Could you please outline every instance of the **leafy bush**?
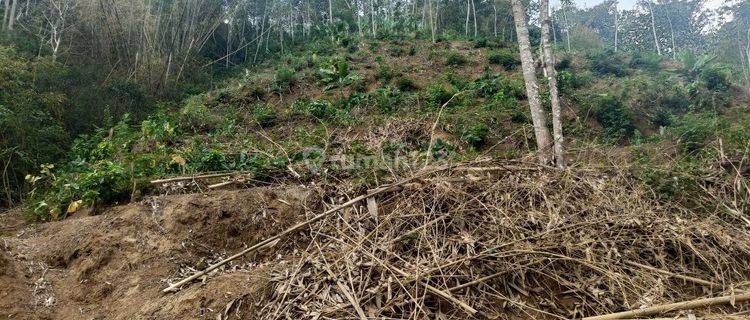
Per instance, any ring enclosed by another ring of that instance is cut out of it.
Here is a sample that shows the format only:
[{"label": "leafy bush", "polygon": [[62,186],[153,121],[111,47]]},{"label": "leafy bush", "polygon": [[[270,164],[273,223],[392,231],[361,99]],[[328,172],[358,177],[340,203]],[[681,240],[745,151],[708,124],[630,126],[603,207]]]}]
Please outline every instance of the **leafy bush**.
[{"label": "leafy bush", "polygon": [[700,75],[700,79],[705,85],[708,90],[723,92],[727,91],[731,86],[729,67],[725,66],[712,65],[707,67],[703,69]]},{"label": "leafy bush", "polygon": [[300,100],[294,103],[294,107],[295,111],[307,114],[317,119],[332,119],[336,118],[339,114],[339,110],[334,107],[330,102],[323,100],[308,101],[304,100]]},{"label": "leafy bush", "polygon": [[670,132],[677,141],[680,148],[683,152],[690,153],[700,150],[704,147],[709,137],[716,135],[721,123],[717,115],[708,113],[704,113],[696,114],[690,113],[683,116],[672,120],[673,124],[670,128]]},{"label": "leafy bush", "polygon": [[321,79],[321,83],[325,84],[326,86],[325,90],[344,87],[356,82],[360,78],[355,72],[351,71],[348,61],[344,59],[339,59],[332,62],[328,68],[321,68],[319,71]]},{"label": "leafy bush", "polygon": [[385,63],[380,63],[376,72],[375,78],[384,84],[388,83],[393,79],[399,76],[401,72],[399,72],[389,65]]},{"label": "leafy bush", "polygon": [[443,86],[439,84],[432,84],[426,88],[425,97],[429,104],[433,107],[440,107],[451,99],[454,93],[447,89]]},{"label": "leafy bush", "polygon": [[488,129],[486,125],[482,123],[478,123],[465,129],[462,135],[462,139],[472,146],[476,148],[482,146],[486,141],[488,133]]},{"label": "leafy bush", "polygon": [[613,75],[618,77],[622,77],[628,74],[624,66],[625,64],[621,55],[610,51],[602,51],[594,53],[588,55],[591,65],[592,70],[601,75]]},{"label": "leafy bush", "polygon": [[461,66],[467,63],[468,61],[466,57],[460,53],[458,52],[453,51],[449,51],[446,55],[445,60],[445,64],[449,66]]},{"label": "leafy bush", "polygon": [[402,76],[396,79],[396,86],[399,90],[404,91],[412,91],[418,89],[416,85],[412,79],[405,76]]},{"label": "leafy bush", "polygon": [[384,114],[388,114],[393,113],[398,110],[400,104],[401,96],[401,91],[397,88],[389,86],[383,88],[379,88],[375,90],[369,94],[369,99],[374,106]]},{"label": "leafy bush", "polygon": [[488,55],[488,62],[492,64],[496,64],[502,66],[506,70],[513,70],[520,65],[520,60],[517,53],[510,49],[506,49],[494,52],[493,52]]},{"label": "leafy bush", "polygon": [[281,89],[288,89],[294,85],[296,81],[295,76],[295,70],[285,67],[281,67],[276,70],[274,80],[274,84]]},{"label": "leafy bush", "polygon": [[611,95],[605,95],[595,100],[593,110],[593,115],[602,126],[607,137],[611,139],[618,140],[631,137],[635,130],[632,118],[632,114],[630,110],[624,106],[620,99]]},{"label": "leafy bush", "polygon": [[504,77],[498,74],[494,75],[486,74],[472,83],[471,87],[475,92],[476,95],[486,98],[494,98],[497,100],[513,99],[511,100],[521,100],[526,98],[525,84],[522,80],[515,78],[510,78]]},{"label": "leafy bush", "polygon": [[662,57],[657,54],[653,53],[649,53],[635,52],[631,57],[629,64],[629,67],[632,68],[641,69],[651,71],[655,71],[659,70]]},{"label": "leafy bush", "polygon": [[218,116],[214,115],[202,102],[203,96],[195,96],[188,99],[180,110],[178,117],[178,121],[181,128],[192,131],[196,133],[212,131],[218,127],[221,120]]}]

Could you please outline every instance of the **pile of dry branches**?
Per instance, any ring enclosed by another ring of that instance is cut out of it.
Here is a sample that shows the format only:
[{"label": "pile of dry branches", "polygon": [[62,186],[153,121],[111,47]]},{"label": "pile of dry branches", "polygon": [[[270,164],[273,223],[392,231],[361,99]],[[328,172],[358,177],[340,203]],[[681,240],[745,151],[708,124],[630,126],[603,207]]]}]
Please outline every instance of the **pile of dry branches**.
[{"label": "pile of dry branches", "polygon": [[[576,170],[562,172],[546,168],[510,166],[495,163],[481,167],[455,167],[415,179],[341,210],[336,211],[290,235],[290,240],[298,244],[298,251],[285,253],[272,273],[272,283],[254,317],[259,319],[332,318],[465,319],[473,316],[506,319],[559,319],[579,318],[702,298],[725,296],[746,298],[745,290],[750,290],[750,227],[730,217],[704,214],[648,200],[644,190],[620,175],[609,176]],[[653,314],[674,314],[726,315],[749,308],[731,298],[725,306],[683,311],[659,310]]]}]

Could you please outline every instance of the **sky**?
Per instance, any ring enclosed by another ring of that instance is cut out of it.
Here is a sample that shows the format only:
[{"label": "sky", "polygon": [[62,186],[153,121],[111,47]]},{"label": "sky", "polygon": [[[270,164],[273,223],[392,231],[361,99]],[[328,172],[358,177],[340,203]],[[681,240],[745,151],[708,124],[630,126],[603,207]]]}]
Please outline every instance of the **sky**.
[{"label": "sky", "polygon": [[[576,4],[580,7],[590,7],[605,1],[603,0],[574,0]],[[634,7],[638,0],[619,0],[619,9],[631,9]],[[707,0],[707,7],[714,9],[721,5],[721,4],[725,2],[724,0]],[[559,6],[559,0],[551,0],[551,5],[554,7]]]}]

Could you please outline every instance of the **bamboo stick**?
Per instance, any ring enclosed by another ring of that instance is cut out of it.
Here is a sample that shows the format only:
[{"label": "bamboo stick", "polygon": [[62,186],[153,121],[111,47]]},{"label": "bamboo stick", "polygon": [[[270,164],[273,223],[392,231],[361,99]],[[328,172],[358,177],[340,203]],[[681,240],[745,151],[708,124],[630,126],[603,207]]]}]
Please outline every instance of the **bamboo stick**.
[{"label": "bamboo stick", "polygon": [[710,298],[705,298],[668,304],[661,305],[640,309],[584,318],[581,320],[603,320],[626,319],[630,319],[636,317],[662,314],[668,312],[681,310],[701,308],[730,303],[734,304],[735,303],[750,301],[750,293],[747,293],[739,295],[732,295]]}]

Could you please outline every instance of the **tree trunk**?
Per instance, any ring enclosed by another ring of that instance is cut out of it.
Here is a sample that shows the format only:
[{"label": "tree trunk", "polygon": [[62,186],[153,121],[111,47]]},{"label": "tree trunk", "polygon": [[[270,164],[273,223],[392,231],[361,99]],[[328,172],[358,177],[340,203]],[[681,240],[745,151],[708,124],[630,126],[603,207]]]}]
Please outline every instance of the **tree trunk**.
[{"label": "tree trunk", "polygon": [[476,39],[478,32],[477,21],[475,4],[474,0],[471,0],[471,3],[473,15],[474,32],[474,36]]},{"label": "tree trunk", "polygon": [[14,23],[16,19],[16,12],[19,0],[10,0],[12,1],[12,5],[9,13],[8,30],[13,30],[14,26]]},{"label": "tree trunk", "polygon": [[615,6],[614,10],[614,52],[618,52],[619,22],[619,10],[617,6],[617,2],[615,2],[614,5]]},{"label": "tree trunk", "polygon": [[497,7],[493,0],[493,30],[494,36],[496,39],[498,35],[497,32]]},{"label": "tree trunk", "polygon": [[11,0],[5,0],[4,3],[4,13],[2,25],[0,25],[0,30],[2,30],[6,28],[8,22],[8,18],[10,3]]},{"label": "tree trunk", "polygon": [[547,164],[551,162],[550,152],[551,148],[550,135],[546,125],[546,117],[542,107],[538,89],[538,85],[533,57],[530,44],[528,30],[525,13],[521,0],[511,0],[514,19],[518,41],[522,67],[532,119],[538,151],[538,156],[540,163]]},{"label": "tree trunk", "polygon": [[652,29],[655,45],[658,55],[662,56],[661,55],[661,50],[657,35],[655,23],[655,18],[654,14],[653,7],[651,0],[647,1],[649,8],[651,17]]},{"label": "tree trunk", "polygon": [[551,44],[550,43],[550,32],[549,5],[548,0],[540,0],[541,39],[543,47],[543,57],[546,74],[548,79],[551,100],[554,146],[554,153],[557,167],[561,169],[565,168],[562,122],[561,119],[561,109],[558,89],[556,77],[556,71],[554,67],[554,58]]},{"label": "tree trunk", "polygon": [[376,31],[377,33],[376,26],[376,13],[375,9],[374,0],[370,0],[371,21],[371,26],[372,36],[375,37],[376,37]]},{"label": "tree trunk", "polygon": [[470,0],[467,0],[466,3],[467,8],[466,9],[465,29],[465,36],[468,37],[469,31],[470,12]]},{"label": "tree trunk", "polygon": [[334,0],[330,0],[328,1],[329,13],[329,24],[333,25],[333,18],[332,5],[332,1]]},{"label": "tree trunk", "polygon": [[431,33],[431,39],[433,44],[436,43],[436,29],[434,17],[433,8],[433,1],[435,0],[427,0],[428,2],[429,8],[429,14]]}]

